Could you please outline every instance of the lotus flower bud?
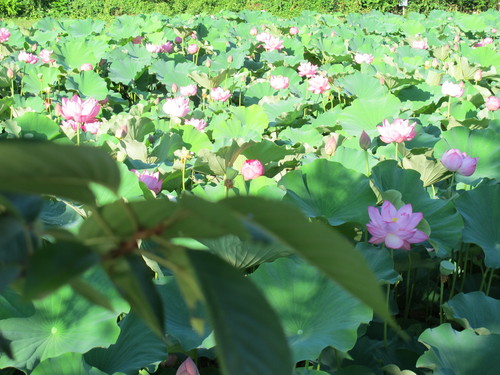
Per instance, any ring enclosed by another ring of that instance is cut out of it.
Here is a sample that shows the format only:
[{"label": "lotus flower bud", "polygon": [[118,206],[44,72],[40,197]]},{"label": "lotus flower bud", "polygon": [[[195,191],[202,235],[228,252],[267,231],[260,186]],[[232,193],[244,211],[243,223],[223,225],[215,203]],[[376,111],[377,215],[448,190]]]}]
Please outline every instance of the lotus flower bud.
[{"label": "lotus flower bud", "polygon": [[474,73],[474,81],[479,82],[482,78],[482,71],[483,70],[479,69]]},{"label": "lotus flower bud", "polygon": [[37,44],[35,42],[31,47],[32,52],[35,52],[37,48]]},{"label": "lotus flower bud", "polygon": [[211,67],[211,60],[209,59],[208,58],[205,62],[205,66],[209,68]]},{"label": "lotus flower bud", "polygon": [[253,27],[254,28],[251,28],[249,33],[251,34],[249,35],[255,36],[259,33],[258,32],[257,28]]},{"label": "lotus flower bud", "polygon": [[187,48],[187,52],[190,54],[196,54],[198,52],[199,48],[197,44],[190,44]]},{"label": "lotus flower bud", "polygon": [[488,97],[485,103],[486,108],[490,111],[495,111],[499,109],[500,107],[500,98],[499,98],[495,96],[491,96],[489,97]]},{"label": "lotus flower bud", "polygon": [[262,164],[259,160],[246,160],[243,165],[241,169],[241,173],[245,181],[249,180],[254,179],[263,175],[264,173],[264,168]]},{"label": "lotus flower bud", "polygon": [[231,55],[230,54],[227,58],[227,62],[230,63],[234,62],[233,61],[233,56]]},{"label": "lotus flower bud", "polygon": [[171,88],[172,93],[175,93],[173,94],[177,93],[178,89],[178,85],[175,83],[172,84],[172,90]]},{"label": "lotus flower bud", "polygon": [[14,70],[9,67],[7,70],[7,76],[9,79],[13,79],[15,75]]},{"label": "lotus flower bud", "polygon": [[456,34],[454,38],[454,43],[458,43],[460,40],[460,35],[458,34]]},{"label": "lotus flower bud", "polygon": [[176,375],[199,375],[198,369],[197,368],[194,362],[191,358],[188,357],[185,361],[181,364],[176,373]]},{"label": "lotus flower bud", "polygon": [[294,27],[290,27],[289,31],[290,35],[297,35],[299,33],[299,29],[297,27],[293,26]]},{"label": "lotus flower bud", "polygon": [[331,156],[332,156],[335,154],[337,146],[337,143],[339,138],[339,134],[335,133],[333,133],[329,139],[325,142],[325,151],[326,155]]},{"label": "lotus flower bud", "polygon": [[175,41],[176,44],[178,44],[182,43],[182,38],[178,36],[179,37],[176,37],[174,41]]},{"label": "lotus flower bud", "polygon": [[363,131],[360,136],[359,140],[359,144],[361,148],[361,149],[365,150],[365,151],[369,149],[371,145],[371,140],[368,134],[364,131]]},{"label": "lotus flower bud", "polygon": [[439,62],[437,58],[433,58],[432,62],[432,66],[433,68],[437,68],[439,64]]}]

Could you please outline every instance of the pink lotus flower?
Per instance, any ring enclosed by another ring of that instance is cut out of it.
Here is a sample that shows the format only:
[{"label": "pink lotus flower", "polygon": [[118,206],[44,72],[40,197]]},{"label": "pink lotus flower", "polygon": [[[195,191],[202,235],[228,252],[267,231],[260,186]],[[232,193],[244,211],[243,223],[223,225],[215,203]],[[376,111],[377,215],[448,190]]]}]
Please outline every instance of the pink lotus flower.
[{"label": "pink lotus flower", "polygon": [[356,53],[354,57],[355,62],[359,64],[363,63],[371,64],[374,58],[372,54],[360,53]]},{"label": "pink lotus flower", "polygon": [[272,38],[272,36],[271,34],[266,32],[262,32],[262,33],[256,35],[256,39],[257,41],[265,43],[266,42]]},{"label": "pink lotus flower", "polygon": [[244,179],[245,180],[249,180],[254,179],[263,175],[264,173],[264,168],[262,164],[259,160],[246,160],[243,165],[241,169],[241,173]]},{"label": "pink lotus flower", "polygon": [[81,127],[81,124],[73,120],[63,120],[61,123],[61,127],[68,129],[72,129],[73,131],[77,131],[78,128]]},{"label": "pink lotus flower", "polygon": [[385,119],[382,126],[377,126],[377,130],[379,131],[381,140],[386,143],[391,143],[393,142],[400,143],[411,140],[417,135],[414,129],[415,123],[410,124],[409,120],[405,120],[397,118],[393,123],[389,123],[389,120]]},{"label": "pink lotus flower", "polygon": [[97,101],[93,98],[89,98],[84,101],[83,102],[79,96],[75,94],[71,99],[66,98],[62,98],[62,102],[59,110],[61,115],[67,120],[73,120],[79,123],[91,123],[97,121],[95,119],[99,112],[101,108]]},{"label": "pink lotus flower", "polygon": [[93,68],[92,64],[86,63],[85,63],[81,65],[80,70],[81,71],[89,71],[93,70]]},{"label": "pink lotus flower", "polygon": [[288,88],[289,84],[290,81],[288,77],[282,76],[271,76],[270,79],[270,84],[273,89],[277,90],[284,89]]},{"label": "pink lotus flower", "polygon": [[185,116],[190,112],[189,103],[189,99],[181,96],[174,98],[167,98],[165,102],[162,107],[164,112],[171,117],[183,118]]},{"label": "pink lotus flower", "polygon": [[483,70],[479,69],[474,73],[474,81],[478,82],[479,81],[482,79],[482,71]]},{"label": "pink lotus flower", "polygon": [[429,47],[426,41],[422,40],[414,40],[412,43],[411,47],[415,49],[424,49],[424,50],[429,48]]},{"label": "pink lotus flower", "polygon": [[297,35],[299,33],[299,29],[297,27],[293,26],[294,27],[290,27],[289,31],[290,35]]},{"label": "pink lotus flower", "polygon": [[321,94],[330,89],[331,88],[328,81],[328,78],[320,75],[316,75],[314,76],[308,80],[308,84],[309,84],[308,90],[314,93],[315,94]]},{"label": "pink lotus flower", "polygon": [[367,226],[368,231],[372,236],[369,242],[376,244],[384,243],[389,248],[410,250],[410,244],[423,242],[428,239],[427,234],[415,228],[423,218],[422,212],[412,213],[412,204],[407,204],[398,210],[394,206],[390,201],[384,201],[380,212],[377,207],[368,207],[370,222]]},{"label": "pink lotus flower", "polygon": [[39,60],[37,56],[32,54],[25,51],[20,51],[18,58],[19,61],[23,61],[29,64],[36,64],[38,61]]},{"label": "pink lotus flower", "polygon": [[6,28],[0,28],[0,43],[2,43],[7,42],[9,38],[11,35],[10,31]]},{"label": "pink lotus flower", "polygon": [[42,49],[39,54],[39,56],[44,64],[47,63],[51,63],[56,61],[52,59],[51,60],[50,55],[54,52],[46,49]]},{"label": "pink lotus flower", "polygon": [[202,119],[190,118],[192,119],[185,120],[185,124],[194,126],[197,130],[204,132],[205,127],[208,125],[206,121]]},{"label": "pink lotus flower", "polygon": [[446,151],[441,158],[441,162],[445,167],[447,169],[452,172],[456,172],[464,176],[468,176],[472,175],[475,171],[478,160],[478,158],[473,158],[469,156],[464,152],[457,149],[451,149]]},{"label": "pink lotus flower", "polygon": [[443,83],[442,88],[442,94],[448,96],[459,98],[460,97],[464,94],[464,89],[461,84],[455,84],[449,81],[447,81]]},{"label": "pink lotus flower", "polygon": [[143,39],[145,38],[142,36],[137,36],[135,37],[130,41],[134,44],[141,44]]},{"label": "pink lotus flower", "polygon": [[151,53],[157,53],[161,52],[161,46],[153,44],[148,43],[147,42],[145,46],[147,51]]},{"label": "pink lotus flower", "polygon": [[172,52],[173,48],[173,43],[169,41],[167,41],[167,42],[161,45],[160,48],[160,52],[164,53],[168,53]]},{"label": "pink lotus flower", "polygon": [[131,171],[136,174],[136,175],[140,181],[144,183],[148,188],[157,194],[161,191],[162,187],[163,180],[159,180],[159,172],[154,172],[146,171],[138,172],[137,170],[133,169]]},{"label": "pink lotus flower", "polygon": [[499,109],[500,107],[500,98],[499,98],[495,96],[489,96],[486,101],[485,104],[486,108],[490,111],[495,111]]},{"label": "pink lotus flower", "polygon": [[181,86],[180,89],[180,94],[184,96],[195,96],[197,93],[197,89],[198,89],[197,85],[193,84],[191,85],[185,86]]},{"label": "pink lotus flower", "polygon": [[315,76],[317,72],[318,66],[313,64],[309,62],[302,62],[299,66],[298,68],[299,76],[303,77],[305,76],[309,78]]},{"label": "pink lotus flower", "polygon": [[266,51],[280,50],[284,48],[283,41],[277,37],[275,37],[271,36],[268,40],[265,41],[263,46]]},{"label": "pink lotus flower", "polygon": [[85,132],[89,132],[94,135],[97,134],[99,129],[102,124],[102,122],[96,121],[95,122],[85,123],[82,126],[82,130]]},{"label": "pink lotus flower", "polygon": [[255,36],[259,33],[258,32],[257,28],[253,27],[254,28],[251,28],[249,32],[251,34],[249,35]]},{"label": "pink lotus flower", "polygon": [[337,133],[332,133],[330,137],[325,143],[325,154],[329,156],[333,156],[335,154],[337,147],[339,136],[339,134]]},{"label": "pink lotus flower", "polygon": [[218,101],[224,102],[228,100],[232,95],[230,91],[229,90],[225,90],[220,87],[216,87],[218,88],[212,88],[210,92],[210,96],[213,100]]},{"label": "pink lotus flower", "polygon": [[481,41],[474,44],[474,47],[481,47],[485,46],[494,42],[493,38],[489,37],[487,37]]},{"label": "pink lotus flower", "polygon": [[199,375],[198,369],[197,368],[193,360],[189,357],[181,364],[176,373],[176,375]]},{"label": "pink lotus flower", "polygon": [[182,43],[182,38],[178,36],[178,38],[177,36],[174,40],[176,44],[178,44]]},{"label": "pink lotus flower", "polygon": [[199,48],[200,47],[196,44],[190,44],[187,48],[187,52],[190,54],[196,54],[198,52]]}]

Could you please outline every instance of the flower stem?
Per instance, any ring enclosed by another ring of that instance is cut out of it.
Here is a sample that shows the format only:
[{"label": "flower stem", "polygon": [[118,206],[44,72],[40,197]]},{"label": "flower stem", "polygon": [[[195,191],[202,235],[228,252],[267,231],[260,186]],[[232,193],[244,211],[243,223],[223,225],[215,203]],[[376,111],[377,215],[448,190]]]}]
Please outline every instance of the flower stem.
[{"label": "flower stem", "polygon": [[245,185],[246,195],[249,196],[250,194],[250,184],[251,180],[245,180]]},{"label": "flower stem", "polygon": [[440,324],[443,324],[444,320],[443,313],[443,309],[442,307],[443,303],[444,285],[444,281],[443,276],[440,275],[440,288],[439,307],[439,312]]},{"label": "flower stem", "polygon": [[483,274],[481,282],[479,289],[479,291],[482,291],[485,286],[486,280],[488,273],[490,270],[490,268],[486,268],[486,269]]},{"label": "flower stem", "polygon": [[[388,324],[387,320],[384,320],[383,336],[384,338],[384,346],[387,347],[387,338],[388,328]],[[388,283],[387,286],[386,302],[387,310],[390,311],[390,305],[389,307],[390,297],[390,283]],[[390,251],[391,259],[393,262],[394,265],[394,249],[390,248]]]},{"label": "flower stem", "polygon": [[406,320],[408,319],[409,309],[411,301],[410,285],[411,277],[411,271],[412,265],[411,258],[411,254],[412,253],[408,252],[408,259],[409,261],[407,275],[405,297],[405,304],[404,319]]},{"label": "flower stem", "polygon": [[366,171],[366,175],[369,176],[370,176],[370,170],[371,172],[369,165],[369,161],[368,152],[369,151],[365,150],[365,155]]},{"label": "flower stem", "polygon": [[77,146],[80,145],[80,130],[81,126],[80,122],[77,126],[76,132],[77,138]]},{"label": "flower stem", "polygon": [[451,102],[451,96],[449,96],[448,105],[447,116],[448,120],[450,118]]},{"label": "flower stem", "polygon": [[465,252],[465,257],[463,270],[463,274],[460,288],[460,292],[464,291],[463,290],[466,276],[468,260],[468,247],[466,247]]},{"label": "flower stem", "polygon": [[496,270],[492,269],[491,270],[490,275],[486,289],[486,295],[489,296],[491,286],[493,278],[494,272]]},{"label": "flower stem", "polygon": [[395,141],[394,143],[395,147],[395,159],[398,163],[399,162],[398,155],[398,145]]},{"label": "flower stem", "polygon": [[184,191],[185,191],[185,169],[186,163],[185,159],[182,159],[182,167],[181,172],[182,178],[181,176],[182,182],[182,188],[181,192]]}]

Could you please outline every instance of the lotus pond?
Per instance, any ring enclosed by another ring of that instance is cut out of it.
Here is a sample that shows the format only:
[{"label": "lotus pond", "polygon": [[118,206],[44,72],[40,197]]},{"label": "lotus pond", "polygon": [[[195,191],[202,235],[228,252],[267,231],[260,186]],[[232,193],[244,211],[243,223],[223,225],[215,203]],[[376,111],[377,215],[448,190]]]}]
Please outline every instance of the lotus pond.
[{"label": "lotus pond", "polygon": [[341,15],[306,12],[294,19],[282,20],[262,11],[167,17],[160,14],[117,17],[110,25],[98,20],[42,19],[27,30],[1,20],[0,26],[0,374],[188,375],[203,374],[245,375],[498,374],[500,367],[500,134],[500,62],[497,11],[471,15],[434,11],[428,16],[413,13],[403,16],[378,13]]}]

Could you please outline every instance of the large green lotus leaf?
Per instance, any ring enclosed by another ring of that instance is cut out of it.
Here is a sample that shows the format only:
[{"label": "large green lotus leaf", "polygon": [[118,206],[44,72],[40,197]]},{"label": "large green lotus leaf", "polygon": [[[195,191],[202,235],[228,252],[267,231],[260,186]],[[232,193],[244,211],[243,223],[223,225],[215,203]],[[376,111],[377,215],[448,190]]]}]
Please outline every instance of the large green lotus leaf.
[{"label": "large green lotus leaf", "polygon": [[279,133],[280,140],[284,141],[290,145],[302,144],[306,144],[311,146],[318,147],[323,143],[323,137],[321,133],[317,130],[316,126],[307,124],[298,128],[288,127]]},{"label": "large green lotus leaf", "polygon": [[394,262],[389,253],[389,252],[367,243],[363,242],[359,242],[356,247],[364,256],[373,271],[381,284],[395,284],[403,279],[401,276],[394,268]]},{"label": "large green lotus leaf", "polygon": [[249,184],[248,195],[247,192],[247,184],[241,176],[234,179],[234,186],[232,191],[231,189],[229,196],[233,196],[231,192],[235,192],[236,195],[245,195],[258,196],[270,199],[281,200],[285,194],[285,191],[277,185],[275,180],[271,178],[264,176],[251,180]]},{"label": "large green lotus leaf", "polygon": [[138,17],[134,17],[127,15],[123,15],[119,17],[115,17],[112,23],[106,31],[108,35],[118,40],[125,38],[132,38],[143,34],[144,21]]},{"label": "large green lotus leaf", "polygon": [[160,82],[164,84],[170,89],[174,83],[179,86],[186,86],[195,83],[188,75],[194,70],[194,65],[190,66],[185,64],[177,64],[172,60],[168,61],[162,60],[155,60],[151,65],[150,69],[151,73],[155,74]]},{"label": "large green lotus leaf", "polygon": [[56,82],[58,78],[59,71],[56,67],[39,66],[35,66],[27,65],[30,67],[26,69],[26,74],[23,78],[23,91],[35,94],[38,94],[51,89],[51,86]]},{"label": "large green lotus leaf", "polygon": [[56,138],[61,134],[59,125],[44,115],[32,112],[27,112],[21,116],[16,118],[17,125],[21,128],[20,136],[25,136],[31,134],[35,139],[48,140],[52,140]]},{"label": "large green lotus leaf", "polygon": [[189,125],[184,125],[182,128],[182,140],[186,145],[189,150],[195,153],[204,148],[209,150],[212,144],[208,137],[205,133],[200,131],[193,126]]},{"label": "large green lotus leaf", "polygon": [[398,97],[401,101],[403,106],[415,112],[416,111],[431,104],[435,100],[441,96],[441,86],[430,86],[427,82],[423,82],[416,85],[412,85],[404,88],[400,90],[397,94]]},{"label": "large green lotus leaf", "polygon": [[259,142],[251,145],[241,153],[248,159],[258,159],[261,163],[266,164],[272,162],[278,162],[287,156],[296,153],[292,150],[288,149],[284,145],[280,146],[275,143],[268,140],[263,140]]},{"label": "large green lotus leaf", "polygon": [[[374,157],[372,153],[359,149],[355,149],[347,147],[340,146],[335,153],[329,160],[339,162],[345,167],[367,175],[370,173],[371,168],[377,164],[378,160]],[[368,163],[369,171],[367,171],[366,161],[368,158]]]},{"label": "large green lotus leaf", "polygon": [[259,374],[264,375],[290,375],[294,364],[289,346],[278,316],[256,286],[238,270],[229,265],[217,257],[205,251],[189,251],[189,260],[195,272],[198,286],[206,297],[207,311],[214,329],[218,358],[224,375],[236,374],[245,375]]},{"label": "large green lotus leaf", "polygon": [[463,192],[460,195],[455,201],[455,205],[465,221],[465,227],[463,231],[463,241],[469,243],[473,243],[481,246],[485,254],[485,265],[495,269],[500,268],[500,229],[499,225],[500,221],[500,184],[499,183],[483,184],[472,190]]},{"label": "large green lotus leaf", "polygon": [[410,154],[402,160],[403,168],[415,170],[420,173],[420,177],[425,187],[432,185],[444,179],[445,178],[449,177],[450,173],[444,166],[443,164],[438,161],[433,160],[428,158],[424,155],[414,155]]},{"label": "large green lotus leaf", "polygon": [[500,67],[500,56],[496,50],[487,46],[483,47],[475,48],[464,45],[461,48],[461,52],[471,63],[475,63],[479,65],[483,68],[490,68],[492,65],[498,71]]},{"label": "large green lotus leaf", "polygon": [[77,38],[80,37],[84,37],[88,36],[93,33],[97,34],[101,33],[106,23],[104,21],[100,20],[87,18],[83,20],[72,20],[69,27],[66,29],[71,37]]},{"label": "large green lotus leaf", "polygon": [[225,116],[217,116],[212,120],[213,134],[213,138],[216,139],[220,138],[223,139],[242,138],[246,141],[255,140],[260,140],[263,132],[269,125],[269,120],[263,108],[256,105],[253,105],[249,107],[236,107],[231,109],[231,115],[229,119],[225,119]]},{"label": "large green lotus leaf", "polygon": [[245,92],[244,100],[244,104],[247,105],[258,104],[261,99],[266,96],[273,96],[276,90],[271,86],[268,80],[264,81],[257,82],[248,87],[248,88]]},{"label": "large green lotus leaf", "polygon": [[105,275],[100,269],[92,269],[83,277],[87,282],[99,290],[105,292],[116,313],[92,304],[85,299],[74,293],[68,285],[48,297],[33,302],[35,310],[33,314],[27,317],[14,317],[0,320],[0,330],[4,336],[12,341],[12,347],[15,359],[11,359],[4,355],[0,355],[0,367],[12,366],[30,370],[41,361],[69,352],[84,353],[94,347],[99,346],[107,346],[115,342],[119,332],[116,322],[117,313],[129,308],[118,295]]},{"label": "large green lotus leaf", "polygon": [[294,362],[318,358],[321,351],[327,346],[331,346],[342,352],[346,352],[354,346],[357,338],[357,330],[360,324],[369,322],[372,318],[372,310],[352,296],[325,276],[318,272],[316,268],[298,259],[283,258],[275,261],[271,264],[263,264],[251,275],[251,279],[259,286],[280,317],[293,352]]},{"label": "large green lotus leaf", "polygon": [[30,142],[22,140],[9,140],[1,142],[0,151],[0,160],[10,160],[0,170],[0,189],[17,192],[54,195],[71,199],[80,202],[92,204],[96,201],[94,195],[88,185],[93,182],[103,185],[114,191],[118,189],[120,182],[119,171],[115,161],[102,149],[81,146],[81,147],[61,145],[45,142]]},{"label": "large green lotus leaf", "polygon": [[461,293],[455,296],[443,305],[444,310],[448,319],[456,322],[466,329],[486,329],[488,333],[500,334],[500,322],[498,318],[500,315],[500,301],[491,297],[487,296],[482,292],[477,291],[465,294]]},{"label": "large green lotus leaf", "polygon": [[434,375],[466,375],[470,374],[493,375],[497,375],[500,367],[500,358],[498,354],[500,351],[500,335],[495,334],[480,336],[471,330],[465,330],[460,332],[453,330],[450,324],[444,324],[436,328],[426,330],[419,336],[419,341],[423,343],[429,350],[422,355],[417,361],[417,367],[422,367],[432,369]]},{"label": "large green lotus leaf", "polygon": [[464,127],[454,127],[441,134],[441,140],[435,144],[434,155],[439,160],[447,150],[454,148],[466,153],[470,156],[479,158],[476,169],[473,175],[469,177],[461,176],[456,175],[460,181],[471,182],[481,177],[485,177],[500,180],[500,146],[500,134],[491,129],[484,129],[470,130]]},{"label": "large green lotus leaf", "polygon": [[216,239],[202,240],[201,242],[208,247],[209,251],[219,256],[235,267],[244,269],[258,265],[266,262],[270,262],[278,258],[291,255],[293,250],[279,243],[264,243],[250,240],[244,241],[233,235],[228,235]]},{"label": "large green lotus leaf", "polygon": [[299,118],[303,115],[303,108],[305,105],[302,99],[292,97],[285,100],[279,100],[275,102],[267,102],[262,105],[268,117],[270,122],[270,126],[287,125],[292,124]]},{"label": "large green lotus leaf", "polygon": [[422,212],[424,217],[430,226],[431,230],[429,241],[434,247],[438,255],[443,256],[447,255],[452,248],[460,241],[463,229],[463,221],[452,202],[435,199],[431,199],[423,187],[423,183],[420,179],[420,174],[413,170],[405,170],[398,168],[395,160],[388,160],[380,163],[372,169],[372,176],[375,186],[382,192],[389,190],[398,190],[402,195],[402,200],[406,203],[412,203],[413,212]]},{"label": "large green lotus leaf", "polygon": [[75,90],[79,91],[81,97],[87,98],[91,97],[97,100],[103,100],[107,97],[108,91],[106,81],[95,72],[93,71],[82,71],[77,75],[68,77],[66,84],[66,88],[70,90]]},{"label": "large green lotus leaf", "polygon": [[339,121],[344,131],[349,135],[358,136],[364,130],[372,138],[379,135],[376,126],[382,123],[383,119],[394,118],[399,115],[401,104],[398,98],[391,94],[388,94],[374,99],[359,98],[354,100],[350,106],[344,109],[339,117]]},{"label": "large green lotus leaf", "polygon": [[[92,367],[84,361],[82,354],[72,352],[68,352],[54,358],[48,358],[36,366],[31,373],[31,375],[49,375],[60,374],[83,375],[106,375],[106,373],[99,370],[99,369]],[[116,373],[112,375],[120,375]]]},{"label": "large green lotus leaf", "polygon": [[95,66],[99,62],[94,52],[94,48],[89,48],[90,44],[94,47],[93,43],[83,39],[67,39],[57,44],[51,57],[56,60],[56,62],[62,65],[67,69],[79,69],[83,63],[89,63]]},{"label": "large green lotus leaf", "polygon": [[129,59],[116,60],[112,62],[109,68],[109,77],[113,82],[118,83],[122,83],[126,85],[130,85],[134,84],[135,80],[144,72],[145,66],[143,62],[134,60],[129,58]]},{"label": "large green lotus leaf", "polygon": [[349,222],[364,223],[368,222],[368,213],[367,208],[376,204],[376,198],[371,188],[367,177],[353,170],[345,168],[342,164],[321,159],[317,159],[313,162],[305,165],[297,170],[289,172],[278,182],[288,190],[285,199],[295,203],[310,217],[325,217],[331,225],[335,226]]},{"label": "large green lotus leaf", "polygon": [[477,119],[477,110],[473,103],[466,101],[456,102],[452,101],[450,111],[450,115],[458,121],[463,121],[467,119]]},{"label": "large green lotus leaf", "polygon": [[383,86],[378,79],[374,77],[360,72],[355,72],[357,73],[340,78],[336,81],[336,85],[341,87],[349,96],[355,95],[359,98],[368,99],[377,99],[386,95],[387,95],[388,91],[384,84]]}]

